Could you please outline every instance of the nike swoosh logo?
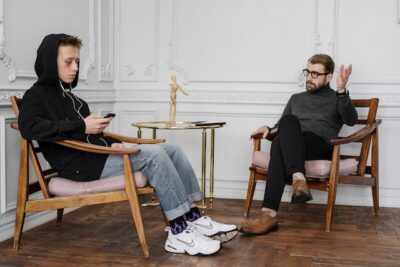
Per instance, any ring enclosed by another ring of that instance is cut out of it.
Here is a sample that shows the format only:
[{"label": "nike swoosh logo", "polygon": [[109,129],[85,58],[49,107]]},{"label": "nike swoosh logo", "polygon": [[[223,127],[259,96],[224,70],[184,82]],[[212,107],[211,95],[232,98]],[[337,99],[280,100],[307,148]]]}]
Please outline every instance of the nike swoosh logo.
[{"label": "nike swoosh logo", "polygon": [[181,240],[177,238],[177,240],[185,244],[190,247],[194,247],[195,245],[194,241],[193,240],[192,238],[191,243]]},{"label": "nike swoosh logo", "polygon": [[213,225],[210,223],[207,225],[203,225],[195,223],[197,227],[198,226],[203,227],[203,228],[208,229],[213,229]]}]

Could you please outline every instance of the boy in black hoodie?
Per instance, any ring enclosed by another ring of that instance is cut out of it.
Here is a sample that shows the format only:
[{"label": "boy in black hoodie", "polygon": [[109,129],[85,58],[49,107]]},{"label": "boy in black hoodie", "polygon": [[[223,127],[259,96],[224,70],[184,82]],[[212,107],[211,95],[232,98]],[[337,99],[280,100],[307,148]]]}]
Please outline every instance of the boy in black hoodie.
[{"label": "boy in black hoodie", "polygon": [[[112,138],[103,136],[102,132],[109,124],[112,118],[100,118],[96,115],[92,115],[86,102],[75,95],[71,91],[78,83],[81,40],[77,37],[64,34],[50,34],[44,38],[38,49],[35,67],[38,80],[23,96],[18,123],[22,136],[28,139],[37,140],[45,158],[61,177],[77,181],[88,181],[123,174],[123,162],[121,156],[89,153],[60,146],[52,142],[67,139],[72,139],[98,145],[114,147],[123,147],[122,143]],[[220,243],[232,240],[237,235],[237,227],[233,225],[221,224],[201,215],[193,203],[201,200],[201,194],[194,171],[180,147],[172,144],[140,146],[141,152],[131,156],[131,162],[135,170],[141,171],[155,189],[166,216],[170,222],[170,226],[164,250],[175,253],[201,254],[208,255],[217,252],[220,248]]]}]

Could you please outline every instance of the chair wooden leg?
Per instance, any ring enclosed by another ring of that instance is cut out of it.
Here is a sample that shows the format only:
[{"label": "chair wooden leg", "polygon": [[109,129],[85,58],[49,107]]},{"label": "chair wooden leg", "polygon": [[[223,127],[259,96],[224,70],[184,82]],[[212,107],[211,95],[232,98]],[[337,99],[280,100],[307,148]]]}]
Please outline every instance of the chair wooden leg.
[{"label": "chair wooden leg", "polygon": [[371,176],[375,178],[375,186],[372,187],[372,191],[374,210],[374,215],[377,216],[379,215],[379,162],[378,157],[379,153],[378,140],[378,131],[377,129],[375,133],[372,137],[372,143],[371,164]]},{"label": "chair wooden leg", "polygon": [[134,221],[140,242],[142,247],[143,253],[145,257],[149,257],[149,251],[145,235],[143,222],[141,214],[139,205],[139,201],[136,189],[134,182],[130,160],[128,154],[123,154],[124,164],[124,171],[126,191],[131,210]]},{"label": "chair wooden leg", "polygon": [[57,224],[61,224],[62,222],[64,209],[58,209],[57,212]]},{"label": "chair wooden leg", "polygon": [[256,183],[255,177],[255,173],[254,171],[250,171],[248,187],[247,193],[244,210],[243,216],[246,218],[248,218],[252,202],[254,194]]},{"label": "chair wooden leg", "polygon": [[14,242],[13,247],[16,251],[17,250],[19,249],[20,241],[21,240],[23,227],[26,213],[25,212],[25,203],[19,203],[21,204],[17,204],[16,216],[15,223]]},{"label": "chair wooden leg", "polygon": [[26,204],[28,197],[28,181],[29,173],[28,150],[28,145],[27,140],[23,139],[21,141],[21,145],[20,164],[18,185],[17,202],[16,214],[15,225],[14,240],[13,249],[18,250],[20,243],[26,213],[25,210]]},{"label": "chair wooden leg", "polygon": [[332,223],[333,209],[335,204],[338,179],[339,171],[339,154],[340,150],[338,145],[334,146],[333,157],[331,168],[331,170],[329,184],[328,199],[326,213],[326,226],[325,230],[326,232],[330,232]]},{"label": "chair wooden leg", "polygon": [[379,215],[379,190],[378,186],[374,186],[376,187],[372,187],[372,191],[374,210],[374,215],[377,216]]}]

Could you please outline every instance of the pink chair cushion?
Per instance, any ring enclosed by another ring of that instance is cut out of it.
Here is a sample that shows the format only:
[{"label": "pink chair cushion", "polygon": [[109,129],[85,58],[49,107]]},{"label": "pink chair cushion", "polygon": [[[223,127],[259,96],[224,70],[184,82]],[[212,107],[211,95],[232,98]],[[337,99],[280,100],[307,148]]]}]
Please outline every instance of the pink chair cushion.
[{"label": "pink chair cushion", "polygon": [[[308,161],[305,161],[305,167],[307,177],[324,178],[328,178],[330,173],[331,161],[327,160],[312,160]],[[340,160],[339,167],[339,173],[342,175],[346,175],[357,171],[358,163],[355,159],[346,159]],[[256,151],[253,156],[252,163],[255,166],[263,168],[268,168],[269,163],[270,159],[270,155],[268,153],[260,151]]]},{"label": "pink chair cushion", "polygon": [[[56,196],[71,196],[75,195],[95,193],[108,192],[122,190],[125,188],[124,175],[118,175],[88,182],[78,182],[63,178],[59,177],[55,177],[50,180],[49,185],[49,189],[50,193]],[[139,188],[143,187],[147,184],[147,180],[142,173],[138,171],[139,172],[134,172],[135,185]]]}]

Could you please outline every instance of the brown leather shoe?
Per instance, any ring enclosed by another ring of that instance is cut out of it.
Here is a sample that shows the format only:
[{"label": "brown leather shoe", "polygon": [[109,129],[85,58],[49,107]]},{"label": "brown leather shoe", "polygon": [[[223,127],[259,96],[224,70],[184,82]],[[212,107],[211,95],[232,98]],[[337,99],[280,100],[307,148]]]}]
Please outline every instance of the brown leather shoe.
[{"label": "brown leather shoe", "polygon": [[293,191],[291,199],[291,203],[304,203],[313,199],[313,198],[305,180],[299,179],[298,179],[293,182],[292,189]]},{"label": "brown leather shoe", "polygon": [[246,224],[242,226],[239,230],[240,232],[245,234],[248,235],[261,235],[266,234],[269,232],[274,231],[278,229],[278,221],[276,215],[275,217],[271,217],[267,212],[263,211],[261,211],[256,217],[252,219]]}]

